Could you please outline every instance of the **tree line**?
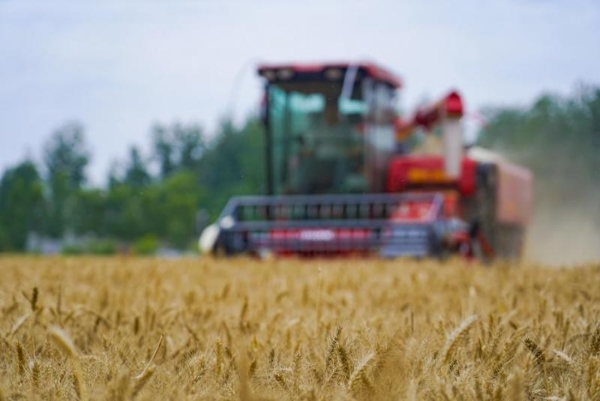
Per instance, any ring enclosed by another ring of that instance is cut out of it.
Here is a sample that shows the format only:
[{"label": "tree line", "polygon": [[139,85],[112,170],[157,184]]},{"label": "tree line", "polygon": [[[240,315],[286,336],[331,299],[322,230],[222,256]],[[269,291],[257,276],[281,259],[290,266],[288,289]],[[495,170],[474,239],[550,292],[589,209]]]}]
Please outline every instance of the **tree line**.
[{"label": "tree line", "polygon": [[[27,249],[28,238],[34,233],[46,238],[61,239],[70,236],[92,238],[96,248],[91,251],[114,252],[118,246],[131,247],[142,253],[155,251],[159,244],[178,249],[189,249],[194,246],[201,223],[215,218],[229,197],[240,194],[264,194],[264,132],[258,120],[251,118],[238,129],[230,121],[224,120],[211,140],[198,125],[157,124],[149,131],[150,152],[145,155],[137,145],[131,146],[127,158],[112,167],[102,188],[89,185],[88,170],[91,154],[82,124],[75,122],[67,123],[55,131],[43,145],[41,164],[27,159],[4,171],[0,183],[0,251],[19,252]],[[536,176],[536,203],[577,206],[597,198],[597,206],[589,215],[600,226],[600,105],[600,87],[581,86],[570,96],[542,95],[529,107],[488,108],[484,113],[487,120],[478,137],[478,144],[499,152],[514,161],[530,168]]]},{"label": "tree line", "polygon": [[534,172],[537,203],[551,204],[563,206],[574,206],[584,201],[598,198],[598,208],[593,218],[600,216],[600,141],[600,87],[580,85],[573,94],[567,97],[549,94],[541,96],[528,108],[513,107],[489,108],[484,113],[489,121],[479,134],[478,141],[480,145],[497,151],[511,160],[529,168]]},{"label": "tree line", "polygon": [[229,121],[222,121],[214,138],[210,140],[199,126],[174,123],[170,125],[158,124],[151,129],[149,136],[151,152],[145,155],[137,145],[130,146],[127,159],[113,165],[103,187],[89,186],[88,173],[91,152],[86,141],[84,126],[77,122],[70,122],[57,129],[42,146],[42,163],[26,159],[5,171],[0,182],[0,251],[19,252],[27,249],[28,238],[34,233],[44,238],[62,239],[66,237],[89,238],[87,242],[70,246],[70,251],[115,252],[120,247],[135,247],[140,253],[152,252],[161,244],[173,248],[183,250],[193,247],[202,223],[215,218],[226,201],[231,195],[261,192],[263,183],[263,131],[258,121],[250,118],[241,128],[237,128]]}]

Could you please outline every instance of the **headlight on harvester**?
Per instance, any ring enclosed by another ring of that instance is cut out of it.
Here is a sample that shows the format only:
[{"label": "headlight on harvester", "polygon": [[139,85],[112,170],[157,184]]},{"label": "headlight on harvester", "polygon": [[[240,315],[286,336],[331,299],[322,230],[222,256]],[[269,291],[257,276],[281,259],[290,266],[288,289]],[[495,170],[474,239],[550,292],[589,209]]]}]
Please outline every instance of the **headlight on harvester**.
[{"label": "headlight on harvester", "polygon": [[211,224],[204,229],[199,239],[198,245],[201,252],[207,254],[212,252],[218,238],[220,230],[216,224]]},{"label": "headlight on harvester", "polygon": [[222,229],[227,230],[232,228],[235,224],[233,217],[228,215],[228,216],[223,217],[219,222],[219,225]]}]

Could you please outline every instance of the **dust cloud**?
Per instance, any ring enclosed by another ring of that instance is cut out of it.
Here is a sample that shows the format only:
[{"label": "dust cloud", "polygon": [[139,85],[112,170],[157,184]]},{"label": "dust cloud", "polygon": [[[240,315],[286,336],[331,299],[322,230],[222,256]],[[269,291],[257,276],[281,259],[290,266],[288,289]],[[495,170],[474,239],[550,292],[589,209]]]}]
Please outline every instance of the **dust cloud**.
[{"label": "dust cloud", "polygon": [[600,195],[593,195],[579,192],[570,195],[574,197],[573,201],[561,203],[548,202],[543,199],[536,199],[533,218],[528,230],[525,259],[552,267],[573,266],[591,262],[600,262]]},{"label": "dust cloud", "polygon": [[533,214],[527,230],[524,259],[529,262],[537,263],[551,267],[576,266],[591,262],[600,263],[600,189],[599,180],[591,174],[585,166],[577,164],[577,160],[566,157],[559,152],[554,153],[522,148],[518,150],[494,149],[494,153],[504,159],[529,168],[534,176],[534,195]]}]

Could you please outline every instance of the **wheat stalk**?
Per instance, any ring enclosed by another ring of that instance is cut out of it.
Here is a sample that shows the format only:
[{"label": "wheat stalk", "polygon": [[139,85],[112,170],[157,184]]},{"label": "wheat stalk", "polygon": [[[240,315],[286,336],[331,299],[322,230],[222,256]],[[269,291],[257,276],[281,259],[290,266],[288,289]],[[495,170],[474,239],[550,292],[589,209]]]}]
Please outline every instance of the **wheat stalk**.
[{"label": "wheat stalk", "polygon": [[339,342],[341,333],[341,328],[339,325],[336,329],[335,333],[331,339],[328,349],[325,361],[325,370],[329,369],[332,365],[333,360],[338,347]]},{"label": "wheat stalk", "polygon": [[371,385],[366,375],[366,372],[369,365],[375,357],[375,353],[371,353],[366,356],[359,362],[350,376],[347,384],[347,388],[352,392],[357,390],[361,383],[365,384],[370,387]]},{"label": "wheat stalk", "polygon": [[215,354],[216,358],[215,363],[215,374],[217,378],[217,379],[221,377],[223,360],[223,355],[222,344],[220,339],[217,339],[217,341],[215,347]]},{"label": "wheat stalk", "polygon": [[38,361],[34,360],[31,367],[31,373],[32,385],[34,389],[38,389],[40,382],[40,365]]},{"label": "wheat stalk", "polygon": [[543,351],[537,343],[533,340],[529,338],[524,339],[524,343],[526,347],[534,357],[534,360],[536,364],[540,366],[544,365],[546,359]]},{"label": "wheat stalk", "polygon": [[344,347],[340,344],[338,344],[337,351],[338,351],[338,355],[344,376],[345,379],[348,379],[351,373],[351,369],[349,357],[347,352]]},{"label": "wheat stalk", "polygon": [[471,315],[462,321],[460,325],[452,332],[450,334],[447,338],[442,352],[442,356],[441,360],[443,365],[447,365],[450,359],[453,355],[460,342],[466,337],[467,333],[477,320],[479,318],[475,315]]},{"label": "wheat stalk", "polygon": [[600,325],[598,325],[595,330],[591,338],[590,345],[590,353],[593,355],[599,355],[600,353]]},{"label": "wheat stalk", "polygon": [[144,377],[146,376],[146,372],[151,368],[154,361],[163,342],[164,336],[165,335],[161,335],[158,342],[152,355],[141,372],[141,373],[136,376],[134,380],[139,380]]},{"label": "wheat stalk", "polygon": [[79,400],[85,401],[88,399],[79,360],[79,356],[71,338],[64,330],[56,326],[51,326],[49,329],[49,333],[51,338],[61,351],[70,359],[73,371],[72,376],[75,390]]},{"label": "wheat stalk", "polygon": [[17,360],[18,372],[19,376],[23,376],[25,372],[26,361],[25,354],[24,350],[21,344],[22,343],[18,343],[16,348],[17,352]]},{"label": "wheat stalk", "polygon": [[111,398],[117,401],[123,401],[127,400],[130,396],[130,384],[131,386],[129,375],[126,370],[122,369],[118,374],[112,391]]},{"label": "wheat stalk", "polygon": [[150,366],[145,369],[137,376],[135,378],[134,385],[131,394],[132,398],[135,398],[142,389],[147,383],[154,373],[155,368],[154,366]]},{"label": "wheat stalk", "polygon": [[[158,259],[38,259],[9,264],[4,257],[0,259],[0,365],[0,386],[4,399],[189,399],[296,400],[479,399],[493,400],[600,399],[600,311],[594,302],[600,290],[598,267],[550,270],[531,267],[507,271],[459,262],[410,261],[334,260],[320,261],[320,276],[303,260],[286,260],[259,263],[249,260],[182,259],[174,262]],[[31,289],[41,282],[49,289],[65,288],[61,296],[63,306],[42,307],[41,289],[34,303]],[[479,295],[475,306],[464,302],[462,296],[474,287]],[[473,308],[485,321],[472,317],[454,323],[449,316],[462,316]],[[548,303],[540,307],[540,290]],[[389,317],[400,310],[405,314],[396,319]],[[28,288],[25,301],[19,288]],[[248,344],[248,350],[240,350],[239,344]],[[589,296],[582,302],[582,288]]]},{"label": "wheat stalk", "polygon": [[28,319],[31,316],[29,312],[19,318],[13,325],[9,333],[10,336],[14,336]]},{"label": "wheat stalk", "polygon": [[565,362],[571,367],[575,366],[575,363],[571,357],[564,352],[558,350],[554,350],[553,352],[557,357]]}]

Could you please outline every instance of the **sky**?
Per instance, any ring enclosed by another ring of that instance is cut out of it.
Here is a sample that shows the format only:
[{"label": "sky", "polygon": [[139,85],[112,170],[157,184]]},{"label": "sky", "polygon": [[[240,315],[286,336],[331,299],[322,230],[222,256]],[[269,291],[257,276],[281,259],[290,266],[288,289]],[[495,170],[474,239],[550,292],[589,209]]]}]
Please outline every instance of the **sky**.
[{"label": "sky", "polygon": [[308,0],[298,1],[264,0],[241,1],[77,0],[0,0],[0,171],[28,157],[40,162],[43,143],[61,125],[74,120],[84,123],[87,142],[93,154],[89,172],[92,183],[103,183],[112,162],[125,159],[130,145],[137,144],[148,150],[150,127],[155,123],[199,123],[211,136],[220,118],[231,112],[239,122],[256,108],[260,98],[261,82],[255,74],[255,66],[261,62],[376,61],[399,75],[405,84],[400,98],[402,108],[409,111],[425,99],[433,100],[454,87],[462,92],[471,121],[486,106],[526,106],[542,93],[570,94],[579,83],[600,84],[600,0],[500,0],[494,1]]}]

